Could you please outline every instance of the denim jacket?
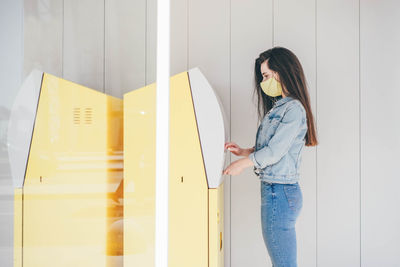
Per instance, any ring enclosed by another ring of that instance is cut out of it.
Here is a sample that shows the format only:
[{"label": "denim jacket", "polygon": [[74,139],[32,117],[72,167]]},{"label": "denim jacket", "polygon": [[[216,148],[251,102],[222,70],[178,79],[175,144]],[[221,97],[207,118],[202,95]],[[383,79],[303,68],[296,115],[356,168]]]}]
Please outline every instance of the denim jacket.
[{"label": "denim jacket", "polygon": [[289,96],[281,98],[275,103],[270,111],[263,118],[258,128],[256,138],[256,143],[254,147],[254,151],[248,157],[254,164],[254,173],[263,181],[274,183],[296,183],[299,179],[299,170],[301,162],[301,153],[305,144],[305,137],[307,130],[307,122],[306,113],[304,108],[300,101]]}]

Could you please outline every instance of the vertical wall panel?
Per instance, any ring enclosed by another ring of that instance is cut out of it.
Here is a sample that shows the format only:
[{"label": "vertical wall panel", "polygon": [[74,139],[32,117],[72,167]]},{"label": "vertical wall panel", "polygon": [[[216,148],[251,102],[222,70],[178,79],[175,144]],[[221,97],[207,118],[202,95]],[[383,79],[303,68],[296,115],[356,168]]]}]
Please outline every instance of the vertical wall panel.
[{"label": "vertical wall panel", "polygon": [[[232,141],[245,148],[251,147],[255,144],[256,132],[258,127],[257,106],[257,94],[253,99],[254,83],[254,68],[255,60],[259,54],[272,47],[272,1],[258,0],[245,1],[239,0],[232,0],[231,17],[231,99],[232,106],[231,111],[231,119]],[[261,213],[260,180],[253,172],[253,168],[247,168],[241,175],[230,177],[232,194],[231,203],[231,266],[236,267],[249,265],[254,266],[271,266],[271,262],[263,239],[261,225]],[[232,155],[232,161],[240,158]]]},{"label": "vertical wall panel", "polygon": [[399,160],[400,142],[400,123],[399,114],[400,84],[399,80],[400,68],[400,37],[397,26],[400,22],[400,3],[396,1],[387,1],[383,4],[379,1],[370,1],[362,0],[360,9],[361,43],[360,51],[361,75],[361,184],[361,266],[365,267],[382,266],[399,266],[400,258],[400,248],[399,244],[400,234],[399,228],[400,224],[400,215],[399,210],[400,196],[399,192],[400,184]]},{"label": "vertical wall panel", "polygon": [[156,82],[156,74],[157,66],[156,68],[157,56],[157,0],[147,0],[146,27],[146,85]]},{"label": "vertical wall panel", "polygon": [[62,76],[63,23],[63,0],[24,0],[24,71],[23,75],[24,79],[34,68],[47,72],[57,76]]},{"label": "vertical wall panel", "polygon": [[318,150],[318,198],[317,209],[318,266],[334,267],[339,266],[360,266],[360,209],[359,138],[359,82],[358,31],[359,27],[358,18],[358,0],[349,1],[345,0],[338,1],[320,0],[317,3],[317,69],[318,77],[317,84],[318,88],[317,101],[318,124],[320,143]]},{"label": "vertical wall panel", "polygon": [[64,0],[64,25],[63,74],[64,78],[96,90],[104,92],[104,5],[104,1],[94,0]]},{"label": "vertical wall panel", "polygon": [[[188,68],[199,67],[219,96],[222,102],[228,121],[230,121],[230,25],[230,0],[219,1],[207,0],[202,1],[194,0],[188,2],[188,14],[189,18],[188,27]],[[225,236],[223,241],[225,257],[225,267],[234,264],[229,261],[230,257],[230,237],[229,239],[230,228],[230,181],[231,177],[225,176],[224,197],[224,201],[225,205],[224,209],[225,213],[224,226]]]},{"label": "vertical wall panel", "polygon": [[105,11],[105,93],[122,98],[123,94],[138,88],[145,86],[146,46],[146,0],[137,0],[133,1],[127,0],[106,0]]},{"label": "vertical wall panel", "polygon": [[172,76],[181,72],[188,70],[188,0],[171,0],[171,27],[170,31],[171,39],[170,44],[171,42],[170,52],[171,50],[170,59],[171,60],[170,69],[171,76]]},{"label": "vertical wall panel", "polygon": [[[317,103],[316,78],[316,69],[315,20],[315,0],[291,1],[285,0],[283,1],[274,1],[274,45],[288,48],[298,57],[302,65],[306,77],[315,124],[317,121]],[[316,266],[316,219],[317,214],[316,205],[317,182],[316,169],[316,147],[306,147],[303,151],[299,182],[303,195],[303,207],[296,225],[297,237],[298,264],[301,266]]]},{"label": "vertical wall panel", "polygon": [[[171,16],[170,20],[170,34],[171,38],[170,43],[170,74],[171,76],[189,69],[188,64],[188,6],[189,4],[187,0],[171,0],[170,15]],[[157,0],[147,0],[146,11],[146,84],[150,84],[156,82],[157,40]]]}]

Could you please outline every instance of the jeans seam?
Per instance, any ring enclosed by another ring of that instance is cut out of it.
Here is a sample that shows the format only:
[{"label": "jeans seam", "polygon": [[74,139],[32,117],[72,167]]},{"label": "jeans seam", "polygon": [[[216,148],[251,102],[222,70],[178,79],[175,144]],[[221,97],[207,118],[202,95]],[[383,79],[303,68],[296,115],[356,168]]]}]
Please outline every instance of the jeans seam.
[{"label": "jeans seam", "polygon": [[277,251],[277,260],[279,261],[279,265],[283,263],[282,260],[281,254],[278,246],[276,246],[276,240],[274,236],[273,226],[275,226],[275,220],[277,204],[276,197],[274,190],[271,190],[274,192],[272,192],[273,210],[272,221],[270,227],[272,241],[274,248],[275,251]]},{"label": "jeans seam", "polygon": [[294,212],[296,212],[296,210],[295,206],[291,207],[291,201],[289,199],[287,192],[287,186],[286,188],[285,184],[283,188],[285,196],[287,200],[289,208]]}]

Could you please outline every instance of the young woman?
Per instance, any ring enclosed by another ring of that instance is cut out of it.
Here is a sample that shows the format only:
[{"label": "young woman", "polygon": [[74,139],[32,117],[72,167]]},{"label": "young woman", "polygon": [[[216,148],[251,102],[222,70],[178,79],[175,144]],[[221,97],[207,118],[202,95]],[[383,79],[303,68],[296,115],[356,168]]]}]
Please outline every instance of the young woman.
[{"label": "young woman", "polygon": [[261,200],[261,221],[263,238],[274,267],[288,267],[297,266],[297,246],[295,224],[302,207],[303,199],[299,183],[299,170],[301,162],[301,153],[304,146],[317,146],[317,140],[306,81],[303,69],[297,57],[288,49],[281,47],[274,47],[260,54],[255,63],[255,92],[258,97],[258,114],[260,123],[256,136],[255,146],[251,148],[242,148],[233,142],[226,143],[225,148],[242,158],[231,163],[222,173],[228,175],[239,175],[246,167],[253,167],[254,172],[260,178]]}]

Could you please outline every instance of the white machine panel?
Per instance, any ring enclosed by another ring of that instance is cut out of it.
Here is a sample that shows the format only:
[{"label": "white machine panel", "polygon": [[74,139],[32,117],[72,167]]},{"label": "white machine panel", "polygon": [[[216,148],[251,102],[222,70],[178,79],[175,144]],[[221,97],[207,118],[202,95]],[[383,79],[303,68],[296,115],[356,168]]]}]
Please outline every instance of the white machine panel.
[{"label": "white machine panel", "polygon": [[226,116],[223,109],[223,106],[219,98],[205,77],[197,67],[189,70],[188,73],[193,99],[196,118],[199,131],[200,139],[208,183],[209,188],[217,188],[223,181],[223,177],[222,172],[225,166],[226,153],[223,145],[228,141],[228,128]]},{"label": "white machine panel", "polygon": [[29,153],[32,136],[41,86],[43,74],[43,72],[34,69],[25,80],[19,91],[12,108],[9,122],[8,133],[8,151],[13,183],[15,188],[22,188],[24,181],[25,174]]}]

